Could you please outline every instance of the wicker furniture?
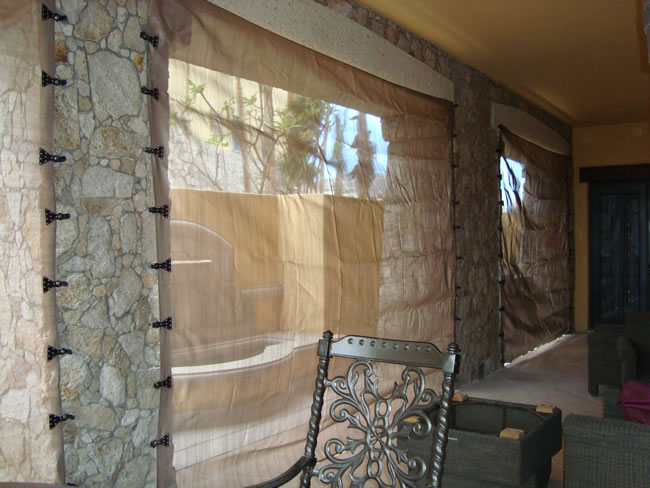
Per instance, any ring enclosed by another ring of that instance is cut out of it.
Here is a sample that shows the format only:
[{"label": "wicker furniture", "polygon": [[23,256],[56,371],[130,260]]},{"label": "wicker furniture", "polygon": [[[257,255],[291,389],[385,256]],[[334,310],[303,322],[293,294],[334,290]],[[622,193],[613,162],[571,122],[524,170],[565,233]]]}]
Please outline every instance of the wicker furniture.
[{"label": "wicker furniture", "polygon": [[625,324],[598,324],[588,338],[588,392],[593,395],[598,394],[599,385],[607,385],[619,388],[627,381],[631,379],[650,379],[650,313],[641,312],[629,314],[625,317]]},{"label": "wicker furniture", "polygon": [[569,414],[564,423],[565,447],[564,478],[566,488],[610,488],[614,487],[637,488],[646,488],[650,486],[650,426],[618,419],[589,417]]},{"label": "wicker furniture", "polygon": [[591,395],[598,395],[599,385],[621,386],[621,365],[618,358],[617,349],[617,340],[624,335],[624,324],[597,324],[593,331],[588,337],[588,390]]},{"label": "wicker furniture", "polygon": [[[450,345],[447,353],[441,353],[434,344],[355,336],[347,336],[332,342],[332,333],[327,331],[319,342],[318,348],[319,364],[304,455],[283,474],[268,482],[258,484],[253,488],[273,488],[285,484],[300,474],[300,488],[309,488],[312,476],[316,476],[321,485],[363,487],[367,481],[369,486],[412,486],[418,480],[435,488],[439,488],[447,441],[449,407],[459,360],[456,344]],[[333,421],[347,427],[348,439],[329,439],[324,444],[325,458],[316,466],[315,450],[320,427],[322,407],[326,388],[334,392],[334,399],[329,409],[330,416]],[[405,364],[399,383],[395,382],[393,391],[387,395],[380,392],[374,374],[374,362]],[[432,389],[426,387],[422,367],[441,369],[444,375],[442,394],[439,398]],[[328,379],[329,360],[334,356],[354,359],[346,375]],[[411,437],[427,439],[427,446],[422,456],[400,448],[400,440]],[[434,423],[426,413],[437,407],[438,415]],[[407,423],[405,419],[418,419]]]},{"label": "wicker furniture", "polygon": [[[551,472],[551,458],[562,448],[561,411],[555,407],[550,414],[535,412],[535,406],[469,398],[468,402],[452,403],[447,459],[442,480],[444,488],[495,488],[516,487],[537,488],[546,486]],[[506,427],[524,430],[525,434],[521,439],[500,438],[499,433]],[[426,455],[427,441],[413,439],[408,441],[409,450]]]}]

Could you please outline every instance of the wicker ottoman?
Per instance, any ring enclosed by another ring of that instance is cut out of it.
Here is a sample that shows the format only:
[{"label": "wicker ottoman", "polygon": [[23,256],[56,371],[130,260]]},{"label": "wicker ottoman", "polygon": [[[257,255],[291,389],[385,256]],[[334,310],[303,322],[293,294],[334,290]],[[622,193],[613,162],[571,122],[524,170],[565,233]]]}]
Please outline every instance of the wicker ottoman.
[{"label": "wicker ottoman", "polygon": [[[561,410],[555,408],[551,414],[537,413],[534,406],[471,398],[465,402],[452,404],[450,429],[442,482],[443,488],[491,488],[514,487],[539,488],[547,485],[551,470],[551,458],[562,448]],[[431,463],[432,439],[412,439],[407,442],[409,451],[418,451]],[[522,429],[525,433],[523,437],[516,440],[498,437],[503,428]],[[433,417],[438,412],[431,412]]]}]

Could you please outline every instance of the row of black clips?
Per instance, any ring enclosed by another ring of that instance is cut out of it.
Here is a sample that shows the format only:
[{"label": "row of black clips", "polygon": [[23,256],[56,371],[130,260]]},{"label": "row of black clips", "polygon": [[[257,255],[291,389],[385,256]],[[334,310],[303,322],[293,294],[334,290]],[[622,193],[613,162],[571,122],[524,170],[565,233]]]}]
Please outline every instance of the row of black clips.
[{"label": "row of black clips", "polygon": [[[503,232],[503,226],[501,222],[501,217],[499,217],[500,223],[497,229],[499,234],[499,245],[502,251],[498,253],[499,265],[499,274],[501,277],[497,282],[500,287],[504,287],[506,282],[505,276],[503,274],[503,263],[501,262],[504,258],[502,247],[502,241],[501,237]],[[500,361],[502,365],[505,363],[504,352],[504,340],[505,336],[503,328],[503,320],[500,320],[500,329],[497,335],[501,343],[500,349],[501,351],[501,356]],[[498,158],[497,164],[500,169],[500,160],[504,157],[502,149],[500,145],[495,151]],[[499,171],[497,174],[497,178],[499,182],[499,192],[502,191],[501,187],[503,179],[503,174]],[[500,314],[505,313],[505,307],[502,303],[497,309]],[[499,302],[502,302],[504,294],[503,290],[499,288]],[[505,204],[504,200],[499,200],[499,204],[502,208]],[[498,127],[501,132],[504,127],[501,123]]]},{"label": "row of black clips", "polygon": [[[169,218],[169,205],[165,204],[159,207],[149,207],[148,212],[160,215],[164,218]],[[151,448],[164,447],[169,447],[169,434],[165,434],[159,439],[152,440],[149,444]],[[145,147],[143,152],[157,156],[161,161],[164,157],[164,148],[162,145],[157,147]],[[159,37],[155,35],[151,36],[143,30],[139,36],[145,41],[150,43],[155,50],[158,47]],[[163,328],[172,331],[172,318],[168,317],[161,321],[156,321],[151,324],[152,328]],[[172,267],[171,258],[162,262],[154,263],[149,266],[153,269],[161,269],[171,273]],[[153,88],[141,87],[141,93],[151,97],[158,102],[160,96],[158,88]],[[172,388],[172,377],[168,375],[166,379],[154,383],[154,388],[159,389],[163,387]]]},{"label": "row of black clips", "polygon": [[[52,11],[43,3],[41,13],[41,17],[43,21],[51,19],[57,22],[68,21],[67,16]],[[39,149],[39,164],[43,165],[49,162],[65,162],[66,156],[54,155],[49,153],[42,148]],[[54,77],[42,70],[41,77],[41,86],[46,87],[50,85],[57,86],[66,86],[68,81]],[[48,424],[50,430],[54,429],[58,424],[65,421],[75,419],[74,415],[66,413],[62,415],[49,414]],[[70,218],[70,213],[56,213],[45,207],[45,222],[48,225],[55,221],[65,220]],[[48,345],[47,350],[47,362],[51,361],[58,356],[69,355],[73,353],[72,349],[64,348],[58,349],[52,346]],[[43,293],[47,293],[50,289],[64,286],[68,286],[68,282],[60,280],[51,280],[44,276],[43,279]]]}]

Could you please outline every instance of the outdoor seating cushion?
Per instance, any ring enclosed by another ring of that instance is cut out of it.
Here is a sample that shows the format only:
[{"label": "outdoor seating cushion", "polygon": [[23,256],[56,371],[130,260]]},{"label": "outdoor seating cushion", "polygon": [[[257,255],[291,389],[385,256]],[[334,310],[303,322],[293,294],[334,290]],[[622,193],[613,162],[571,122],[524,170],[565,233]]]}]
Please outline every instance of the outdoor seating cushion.
[{"label": "outdoor seating cushion", "polygon": [[635,350],[636,354],[637,379],[646,379],[650,380],[650,324],[645,323],[643,324],[626,324],[625,329],[625,337],[630,340]]},{"label": "outdoor seating cushion", "polygon": [[624,416],[625,420],[647,424],[650,424],[650,383],[646,383],[638,381],[632,380],[625,383],[621,389],[619,396],[618,403],[624,410]]},{"label": "outdoor seating cushion", "polygon": [[565,475],[564,488],[611,488],[615,487],[646,488],[650,486],[650,426],[621,420],[583,416],[570,414],[564,422],[565,448],[564,470]]}]

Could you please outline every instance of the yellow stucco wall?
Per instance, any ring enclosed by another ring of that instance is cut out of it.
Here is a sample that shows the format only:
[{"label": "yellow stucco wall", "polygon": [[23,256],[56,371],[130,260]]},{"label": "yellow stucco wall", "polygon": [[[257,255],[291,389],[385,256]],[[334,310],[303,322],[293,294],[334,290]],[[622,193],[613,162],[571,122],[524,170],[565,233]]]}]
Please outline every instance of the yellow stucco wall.
[{"label": "yellow stucco wall", "polygon": [[588,300],[589,296],[588,273],[588,183],[579,183],[579,170],[583,167],[650,163],[650,122],[646,122],[578,128],[574,128],[572,137],[573,149],[573,164],[574,170],[573,181],[575,219],[575,283],[574,302],[575,306],[574,321],[576,330],[583,331],[588,330]]}]

